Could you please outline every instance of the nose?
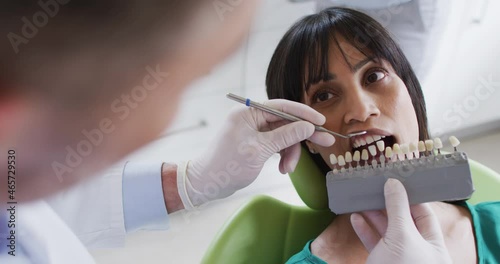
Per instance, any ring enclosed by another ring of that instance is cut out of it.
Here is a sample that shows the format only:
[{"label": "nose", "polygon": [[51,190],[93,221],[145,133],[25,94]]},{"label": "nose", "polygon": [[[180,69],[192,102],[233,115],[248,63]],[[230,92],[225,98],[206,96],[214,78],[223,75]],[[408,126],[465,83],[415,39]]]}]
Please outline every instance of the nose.
[{"label": "nose", "polygon": [[346,111],[344,117],[344,122],[347,124],[351,124],[359,122],[366,122],[370,118],[376,117],[380,116],[380,110],[377,104],[375,96],[368,91],[361,89],[356,88],[356,89],[351,90],[347,98],[345,107]]}]

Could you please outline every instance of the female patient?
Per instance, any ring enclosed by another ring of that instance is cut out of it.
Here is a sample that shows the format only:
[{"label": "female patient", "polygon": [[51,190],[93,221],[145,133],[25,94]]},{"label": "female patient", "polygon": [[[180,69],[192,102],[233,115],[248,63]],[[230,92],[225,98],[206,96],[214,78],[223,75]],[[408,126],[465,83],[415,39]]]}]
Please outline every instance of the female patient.
[{"label": "female patient", "polygon": [[[266,82],[269,99],[282,98],[307,104],[324,115],[327,120],[324,126],[330,130],[346,134],[356,131],[367,130],[367,134],[350,140],[338,138],[336,143],[331,147],[325,148],[309,142],[305,142],[314,160],[325,173],[332,168],[326,165],[330,154],[340,155],[348,151],[361,150],[377,140],[384,140],[387,147],[395,143],[408,143],[428,139],[427,122],[425,104],[420,85],[410,65],[400,49],[381,25],[367,15],[353,10],[341,8],[331,8],[300,20],[287,32],[279,44],[271,60]],[[500,226],[500,202],[483,203],[475,206],[464,203],[455,204],[436,202],[430,205],[439,220],[446,245],[454,263],[500,262]],[[307,243],[302,251],[291,258],[288,263],[364,263],[368,254],[352,227],[349,214],[337,216],[331,224],[315,239]],[[385,212],[374,212],[380,214]]]}]

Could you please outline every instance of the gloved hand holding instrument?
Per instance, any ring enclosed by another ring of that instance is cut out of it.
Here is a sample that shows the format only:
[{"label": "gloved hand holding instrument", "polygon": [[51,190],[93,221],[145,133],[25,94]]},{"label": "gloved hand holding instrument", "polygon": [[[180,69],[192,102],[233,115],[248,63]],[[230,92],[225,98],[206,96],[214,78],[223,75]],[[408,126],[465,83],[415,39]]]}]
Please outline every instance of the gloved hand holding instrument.
[{"label": "gloved hand holding instrument", "polygon": [[306,139],[323,146],[330,146],[335,142],[335,138],[330,134],[316,130],[315,127],[325,123],[325,117],[307,105],[282,99],[265,101],[264,106],[299,117],[302,121],[291,122],[273,114],[251,107],[238,107],[231,112],[218,137],[212,145],[205,153],[193,160],[179,164],[177,172],[177,182],[180,196],[185,208],[189,210],[208,201],[227,197],[236,191],[247,186],[257,178],[265,163],[274,153],[280,153],[281,157],[279,167],[280,173],[287,173],[293,171],[299,160],[301,151],[300,142]]}]

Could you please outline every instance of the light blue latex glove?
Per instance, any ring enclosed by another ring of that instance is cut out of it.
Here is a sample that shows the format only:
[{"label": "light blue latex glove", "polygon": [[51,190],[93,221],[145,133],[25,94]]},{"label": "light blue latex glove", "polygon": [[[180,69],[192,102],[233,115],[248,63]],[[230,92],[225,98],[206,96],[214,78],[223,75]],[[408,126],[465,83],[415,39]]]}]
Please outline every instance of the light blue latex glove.
[{"label": "light blue latex glove", "polygon": [[[453,263],[445,245],[442,232],[437,218],[428,204],[421,204],[409,206],[407,194],[405,189],[401,182],[395,179],[390,179],[385,183],[384,191],[387,215],[378,211],[371,211],[351,215],[351,223],[356,233],[369,253],[369,256],[366,263],[405,264],[424,263],[428,264],[437,263],[441,264],[446,263]],[[372,224],[373,228],[368,224],[367,220]]]}]

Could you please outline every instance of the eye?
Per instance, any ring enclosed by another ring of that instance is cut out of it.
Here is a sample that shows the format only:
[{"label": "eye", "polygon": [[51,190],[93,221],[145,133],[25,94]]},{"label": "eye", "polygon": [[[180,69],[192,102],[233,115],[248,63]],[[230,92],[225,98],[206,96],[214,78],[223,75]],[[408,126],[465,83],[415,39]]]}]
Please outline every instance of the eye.
[{"label": "eye", "polygon": [[316,103],[318,103],[326,101],[333,98],[335,96],[332,92],[326,91],[318,91],[314,96],[313,101]]},{"label": "eye", "polygon": [[382,70],[378,69],[378,70],[373,71],[366,76],[366,79],[365,84],[368,85],[375,82],[379,81],[386,77],[386,73]]}]

